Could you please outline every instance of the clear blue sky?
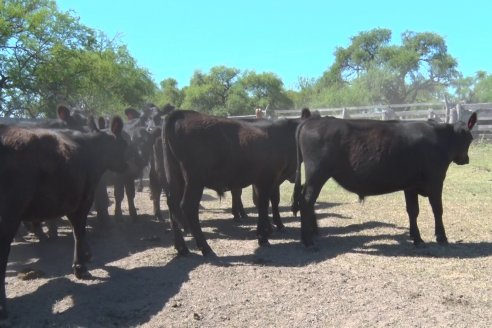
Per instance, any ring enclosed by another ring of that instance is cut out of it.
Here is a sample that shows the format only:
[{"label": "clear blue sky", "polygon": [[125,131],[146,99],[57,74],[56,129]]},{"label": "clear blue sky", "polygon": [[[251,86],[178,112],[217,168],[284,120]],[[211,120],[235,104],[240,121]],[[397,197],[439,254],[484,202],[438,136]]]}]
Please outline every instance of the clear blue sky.
[{"label": "clear blue sky", "polygon": [[415,0],[332,1],[328,0],[279,1],[259,0],[236,1],[232,0],[142,0],[138,1],[122,0],[57,0],[58,8],[63,11],[73,10],[75,15],[80,17],[81,23],[95,29],[102,31],[111,38],[117,37],[122,43],[127,45],[131,55],[136,59],[139,66],[148,69],[156,83],[166,78],[175,78],[180,88],[187,86],[196,69],[208,74],[211,67],[221,65],[240,69],[274,73],[283,80],[286,89],[296,88],[299,77],[318,78],[334,61],[333,53],[336,48],[349,46],[351,37],[374,28],[387,28],[393,31],[393,43],[399,44],[401,33],[408,30],[416,32],[434,32],[444,37],[450,54],[458,60],[460,71],[469,76],[480,70],[492,73],[492,0],[449,1]]}]

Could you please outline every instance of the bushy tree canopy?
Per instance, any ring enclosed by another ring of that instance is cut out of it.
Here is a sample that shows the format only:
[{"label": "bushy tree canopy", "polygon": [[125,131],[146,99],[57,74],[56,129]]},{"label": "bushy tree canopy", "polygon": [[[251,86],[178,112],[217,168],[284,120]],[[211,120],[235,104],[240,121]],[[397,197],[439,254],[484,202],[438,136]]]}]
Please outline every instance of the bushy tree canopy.
[{"label": "bushy tree canopy", "polygon": [[58,11],[56,3],[50,0],[5,0],[0,3],[0,113],[5,116],[55,116],[54,111],[57,103],[61,102],[93,112],[113,112],[126,106],[141,104],[155,92],[155,86],[147,71],[138,67],[126,48],[111,41],[103,34],[79,23],[79,19],[71,14]]}]

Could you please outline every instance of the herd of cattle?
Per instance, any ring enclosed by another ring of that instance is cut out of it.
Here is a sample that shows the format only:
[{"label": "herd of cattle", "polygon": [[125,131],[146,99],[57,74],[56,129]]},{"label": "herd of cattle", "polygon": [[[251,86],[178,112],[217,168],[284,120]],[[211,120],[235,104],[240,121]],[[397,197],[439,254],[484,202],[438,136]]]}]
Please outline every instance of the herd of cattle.
[{"label": "herd of cattle", "polygon": [[[205,187],[220,193],[232,191],[234,218],[246,215],[241,200],[241,189],[252,184],[258,214],[257,233],[259,245],[267,245],[273,229],[268,216],[269,202],[272,207],[273,221],[278,230],[284,229],[278,209],[280,196],[279,187],[285,180],[295,182],[292,210],[301,215],[301,242],[308,247],[314,247],[313,237],[317,232],[314,205],[324,184],[331,178],[361,198],[403,190],[410,223],[410,235],[415,245],[423,244],[416,221],[419,213],[418,195],[428,197],[435,217],[435,234],[438,243],[446,244],[447,240],[442,219],[442,189],[448,166],[453,162],[460,165],[468,163],[468,149],[472,139],[471,131],[478,119],[474,112],[466,123],[444,124],[431,121],[423,122],[345,120],[311,114],[308,109],[303,109],[299,118],[273,120],[261,118],[251,120],[216,117],[189,110],[175,110],[171,105],[153,112],[140,113],[130,109],[125,112],[129,121],[125,124],[120,117],[114,117],[107,128],[106,120],[83,119],[62,105],[58,107],[58,120],[48,120],[34,124],[16,124],[0,125],[0,307],[0,319],[7,318],[5,283],[6,269],[11,243],[21,223],[28,225],[41,237],[40,222],[66,216],[73,228],[74,244],[73,272],[79,278],[90,277],[86,265],[91,255],[86,239],[86,224],[89,211],[93,205],[100,220],[107,218],[109,202],[106,187],[108,183],[114,184],[115,216],[121,216],[121,201],[126,190],[130,216],[135,219],[137,214],[134,202],[135,184],[145,166],[150,165],[149,182],[156,217],[162,220],[160,209],[160,194],[165,192],[176,251],[181,255],[189,253],[183,237],[183,230],[191,232],[198,247],[204,255],[213,253],[202,232],[199,220],[200,201]],[[301,185],[301,166],[304,162],[305,182]]]}]

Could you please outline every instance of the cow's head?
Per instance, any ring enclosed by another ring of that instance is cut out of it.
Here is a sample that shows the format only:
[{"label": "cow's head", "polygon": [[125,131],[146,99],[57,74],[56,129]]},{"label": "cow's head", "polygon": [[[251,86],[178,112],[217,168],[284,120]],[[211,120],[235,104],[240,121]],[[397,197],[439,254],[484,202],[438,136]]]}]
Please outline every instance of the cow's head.
[{"label": "cow's head", "polygon": [[471,115],[467,123],[462,122],[458,122],[454,124],[454,133],[456,140],[454,144],[454,155],[452,161],[457,164],[460,165],[468,164],[469,162],[468,150],[471,143],[473,139],[471,132],[477,121],[477,115],[475,111]]},{"label": "cow's head", "polygon": [[66,122],[69,120],[70,116],[70,111],[67,107],[63,105],[59,105],[57,108],[57,114],[59,119],[65,122]]},{"label": "cow's head", "polygon": [[107,134],[110,141],[106,147],[106,154],[101,154],[105,159],[109,170],[120,172],[124,172],[127,168],[127,163],[125,159],[125,155],[127,147],[127,143],[123,137],[123,121],[120,116],[116,116],[111,120],[110,128],[111,134]]}]

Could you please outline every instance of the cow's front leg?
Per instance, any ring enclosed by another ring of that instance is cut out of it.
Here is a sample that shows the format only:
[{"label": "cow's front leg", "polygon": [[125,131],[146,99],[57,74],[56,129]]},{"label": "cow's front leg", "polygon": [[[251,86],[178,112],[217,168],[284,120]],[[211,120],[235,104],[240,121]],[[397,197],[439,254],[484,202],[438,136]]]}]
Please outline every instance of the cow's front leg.
[{"label": "cow's front leg", "polygon": [[415,246],[420,246],[424,244],[424,242],[421,237],[418,227],[417,222],[417,218],[419,214],[418,194],[415,192],[407,190],[404,191],[406,203],[406,208],[409,218],[409,226],[410,236],[413,240]]},{"label": "cow's front leg", "polygon": [[87,269],[86,264],[91,258],[91,254],[89,246],[86,239],[86,228],[87,214],[78,213],[80,214],[70,215],[68,218],[71,224],[73,229],[74,243],[74,253],[72,269],[76,277],[80,279],[86,279],[91,277],[91,276]]},{"label": "cow's front leg", "polygon": [[1,282],[0,291],[0,327],[1,325],[1,321],[7,319],[6,293],[5,288],[5,281],[6,269],[12,241],[20,224],[20,219],[13,219],[13,216],[9,216],[4,213],[0,213],[0,284]]},{"label": "cow's front leg", "polygon": [[440,244],[444,245],[448,244],[448,240],[446,235],[444,226],[442,218],[443,213],[442,200],[442,183],[437,185],[435,189],[429,194],[429,201],[434,215],[435,221],[435,231],[436,241]]},{"label": "cow's front leg", "polygon": [[257,203],[258,217],[257,230],[258,242],[260,246],[264,246],[269,245],[269,240],[268,240],[271,235],[273,229],[269,221],[268,214],[268,206],[269,202],[270,192],[269,188],[257,186],[253,186],[257,196]]}]

